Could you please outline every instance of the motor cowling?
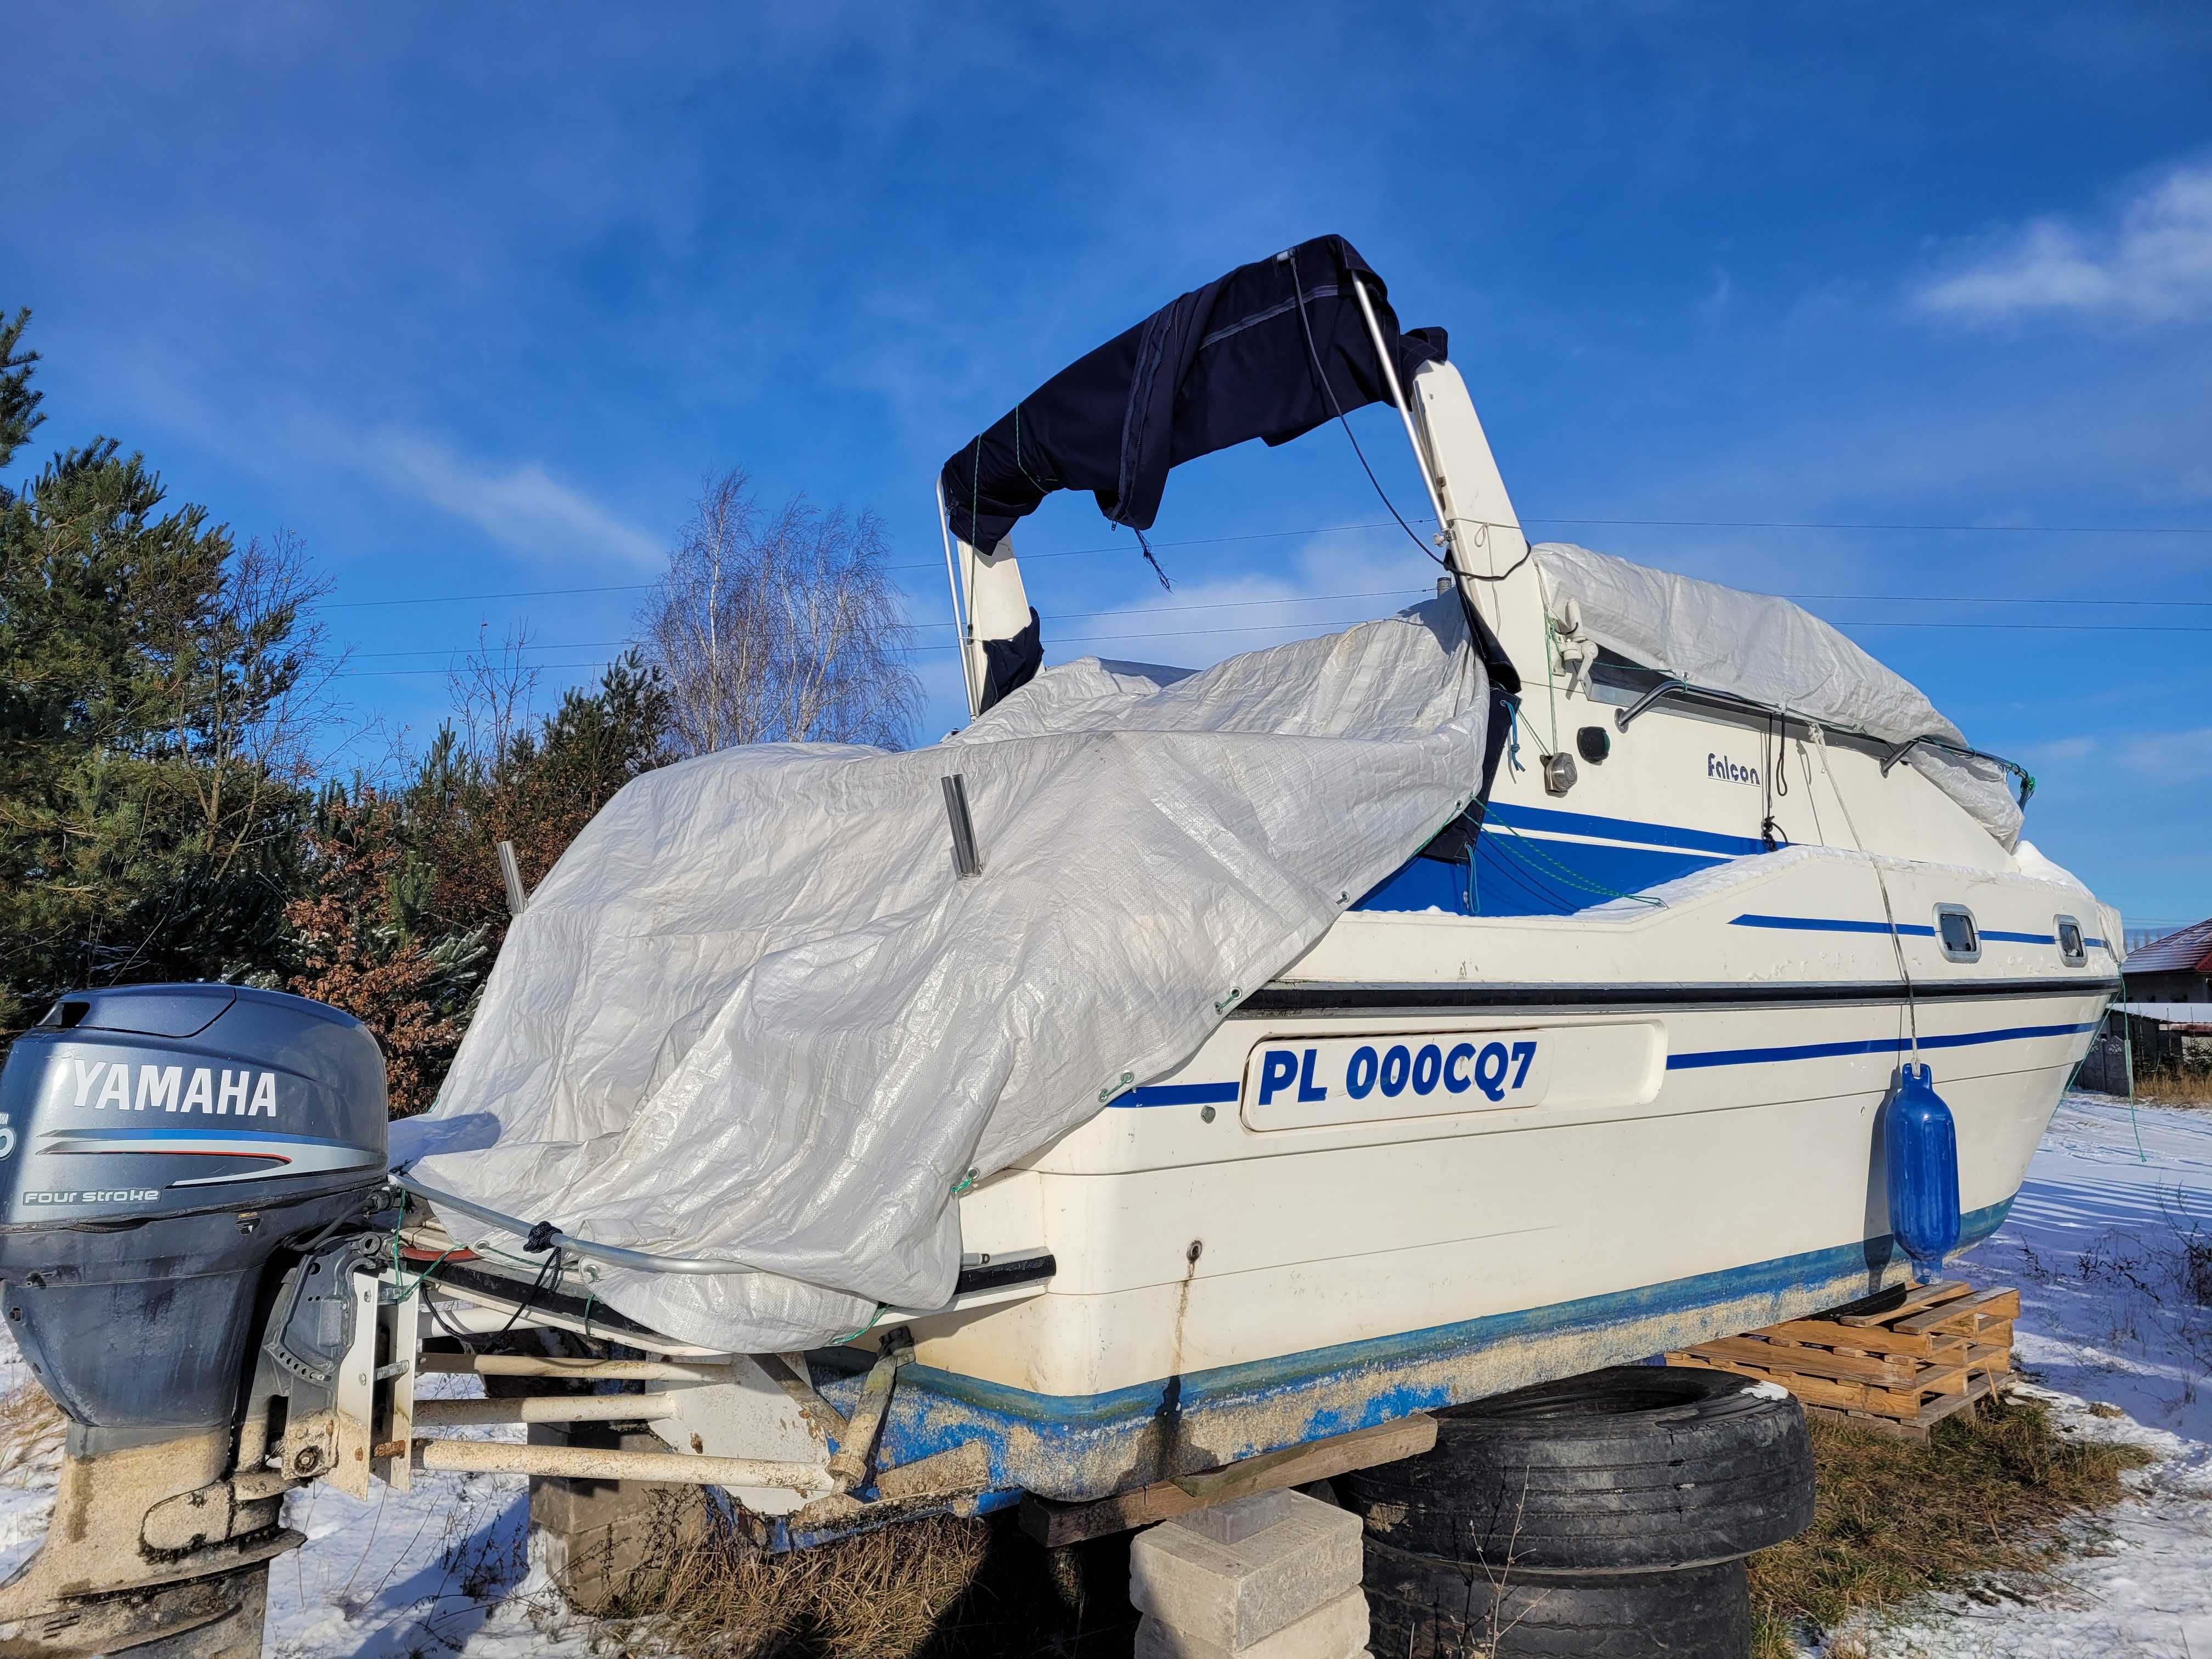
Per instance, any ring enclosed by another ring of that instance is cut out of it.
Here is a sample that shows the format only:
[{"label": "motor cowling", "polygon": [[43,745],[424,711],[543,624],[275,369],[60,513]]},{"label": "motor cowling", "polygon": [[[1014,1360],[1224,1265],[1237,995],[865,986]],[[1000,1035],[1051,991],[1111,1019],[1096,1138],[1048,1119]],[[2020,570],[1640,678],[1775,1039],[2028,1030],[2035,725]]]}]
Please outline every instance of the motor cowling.
[{"label": "motor cowling", "polygon": [[245,1390],[252,1353],[276,1293],[276,1262],[365,1217],[386,1177],[386,1101],[382,1057],[370,1032],[346,1013],[306,999],[222,983],[114,988],[62,997],[40,1024],[18,1037],[0,1074],[0,1275],[9,1329],[46,1389],[79,1428],[72,1443],[98,1451],[233,1423]]},{"label": "motor cowling", "polygon": [[344,1350],[359,1311],[355,1268],[380,1256],[374,1224],[384,1197],[387,1116],[382,1057],[369,1031],[342,1012],[302,999],[227,984],[126,987],[67,995],[14,1044],[0,1073],[0,1297],[9,1329],[39,1380],[70,1420],[51,1527],[40,1549],[0,1585],[0,1657],[138,1650],[200,1659],[259,1653],[269,1561],[305,1540],[280,1520],[287,1474],[267,1467],[275,1453],[307,1474],[326,1471],[336,1441],[331,1346]]}]

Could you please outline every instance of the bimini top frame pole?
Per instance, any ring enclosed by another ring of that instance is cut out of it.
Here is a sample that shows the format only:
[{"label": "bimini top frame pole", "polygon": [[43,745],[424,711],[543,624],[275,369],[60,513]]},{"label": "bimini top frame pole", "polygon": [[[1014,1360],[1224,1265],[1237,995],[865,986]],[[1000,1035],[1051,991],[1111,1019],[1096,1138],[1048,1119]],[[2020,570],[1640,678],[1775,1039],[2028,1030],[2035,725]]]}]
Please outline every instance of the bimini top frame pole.
[{"label": "bimini top frame pole", "polygon": [[938,511],[945,550],[957,640],[957,647],[970,718],[976,714],[979,699],[974,676],[972,629],[963,603],[962,586],[941,477],[936,489]]},{"label": "bimini top frame pole", "polygon": [[683,1274],[718,1274],[754,1273],[761,1270],[724,1259],[691,1258],[660,1255],[580,1239],[549,1226],[533,1224],[422,1184],[404,1173],[393,1172],[392,1184],[440,1209],[464,1214],[526,1241],[542,1241],[544,1247],[594,1259],[611,1266],[644,1272]]},{"label": "bimini top frame pole", "polygon": [[1419,431],[1364,283],[1357,276],[1351,277],[1351,284],[1393,402],[1401,417],[1439,527],[1448,566],[1457,574],[1462,568],[1457,557],[1456,536],[1446,514],[1432,461]]}]

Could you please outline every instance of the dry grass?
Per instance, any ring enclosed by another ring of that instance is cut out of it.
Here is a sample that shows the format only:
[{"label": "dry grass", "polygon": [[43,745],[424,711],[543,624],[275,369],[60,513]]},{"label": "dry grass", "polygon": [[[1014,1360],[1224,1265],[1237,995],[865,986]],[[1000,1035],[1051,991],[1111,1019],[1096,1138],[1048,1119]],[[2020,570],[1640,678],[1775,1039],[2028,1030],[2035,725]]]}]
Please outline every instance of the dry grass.
[{"label": "dry grass", "polygon": [[931,1638],[941,1616],[965,1589],[980,1564],[981,1539],[975,1523],[936,1519],[921,1521],[783,1556],[765,1556],[724,1529],[676,1552],[657,1583],[635,1586],[623,1607],[646,1631],[694,1659],[779,1659],[823,1651],[865,1659],[912,1659]]},{"label": "dry grass", "polygon": [[0,1483],[23,1486],[28,1477],[56,1465],[61,1455],[67,1422],[45,1391],[33,1382],[0,1397]]},{"label": "dry grass", "polygon": [[2212,1068],[2198,1068],[2185,1070],[2142,1073],[2135,1079],[2137,1093],[2142,1099],[2155,1104],[2194,1107],[2212,1106]]},{"label": "dry grass", "polygon": [[617,1609],[640,1650],[682,1653],[688,1659],[1099,1659],[1128,1653],[1135,1616],[1127,1602],[1127,1540],[1048,1553],[1030,1543],[1006,1517],[977,1520],[934,1516],[794,1553],[765,1556],[725,1529],[672,1553],[665,1572],[637,1582]]},{"label": "dry grass", "polygon": [[2072,1516],[2114,1504],[2124,1494],[2121,1473],[2149,1460],[2136,1449],[2074,1442],[2055,1432],[2042,1406],[2026,1401],[1989,1402],[1939,1424],[1925,1445],[1817,1420],[1812,1425],[1819,1485],[1814,1522],[1801,1537],[1751,1558],[1756,1659],[1786,1659],[1793,1629],[1832,1630],[1855,1612],[1893,1608],[1932,1592],[1951,1590],[1986,1596],[2029,1586],[2067,1553],[2060,1528]]}]

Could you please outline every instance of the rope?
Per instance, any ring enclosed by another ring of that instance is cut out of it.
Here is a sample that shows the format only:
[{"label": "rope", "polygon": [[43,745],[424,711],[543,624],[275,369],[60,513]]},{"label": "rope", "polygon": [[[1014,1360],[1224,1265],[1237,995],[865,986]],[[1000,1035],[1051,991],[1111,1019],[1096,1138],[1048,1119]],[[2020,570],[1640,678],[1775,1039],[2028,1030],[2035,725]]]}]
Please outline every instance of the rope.
[{"label": "rope", "polygon": [[1449,572],[1453,567],[1413,530],[1388,496],[1359,446],[1319,359],[1310,326],[1302,284],[1293,252],[1287,258],[1292,278],[1293,292],[1310,363],[1322,391],[1376,494],[1398,526],[1426,556]]},{"label": "rope", "polygon": [[1610,898],[1620,899],[1655,908],[1665,908],[1663,900],[1647,895],[1622,892],[1591,880],[1541,851],[1534,843],[1510,824],[1495,819],[1486,821],[1486,830],[1492,824],[1524,846],[1531,855],[1553,866],[1565,880],[1574,885]]},{"label": "rope", "polygon": [[1829,759],[1824,728],[1814,723],[1810,730],[1821,750],[1823,763],[1856,847],[1870,861],[1884,908],[1887,928],[1901,981],[1905,986],[1909,1028],[1911,1063],[1918,1063],[1916,993],[1894,918],[1893,909],[1879,858],[1865,847],[1848,805],[1847,798],[1835,778]]},{"label": "rope", "polygon": [[864,1323],[851,1332],[832,1339],[830,1346],[841,1346],[864,1334],[873,1327],[889,1304],[878,1302],[876,1305],[874,1311]]},{"label": "rope", "polygon": [[1788,797],[1789,790],[1786,774],[1787,715],[1779,710],[1769,711],[1762,739],[1762,778],[1763,814],[1760,834],[1766,850],[1771,853],[1789,840],[1774,817],[1776,799]]},{"label": "rope", "polygon": [[1540,757],[1547,759],[1556,751],[1556,726],[1554,726],[1554,747],[1547,747],[1523,713],[1519,700],[1515,699],[1512,705],[1516,720],[1527,726],[1530,740],[1536,746]]},{"label": "rope", "polygon": [[[463,1248],[458,1245],[443,1252],[410,1282],[399,1287],[394,1300],[402,1301],[413,1295],[440,1266]],[[395,1261],[397,1254],[396,1233],[395,1235]],[[395,1279],[398,1271],[395,1266]]]},{"label": "rope", "polygon": [[1013,449],[1018,469],[1028,482],[1043,495],[1060,487],[1057,482],[1048,485],[1037,479],[1027,468],[1022,458],[1019,424],[1019,405],[1018,402],[1012,412]]}]

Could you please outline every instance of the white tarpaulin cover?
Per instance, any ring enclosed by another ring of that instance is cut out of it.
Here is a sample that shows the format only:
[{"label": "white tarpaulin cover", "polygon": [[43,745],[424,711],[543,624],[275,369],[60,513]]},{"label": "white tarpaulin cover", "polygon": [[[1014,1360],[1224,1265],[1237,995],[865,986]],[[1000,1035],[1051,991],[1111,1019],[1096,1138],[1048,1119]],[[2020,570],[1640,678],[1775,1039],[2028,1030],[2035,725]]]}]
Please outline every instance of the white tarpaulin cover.
[{"label": "white tarpaulin cover", "polygon": [[[1835,629],[1786,599],[1735,589],[1637,564],[1571,544],[1551,543],[1534,548],[1553,616],[1560,617],[1568,597],[1577,603],[1581,634],[1623,656],[1700,687],[1725,691],[1790,711],[1825,726],[1858,732],[1887,742],[1930,736],[1963,745],[1964,736],[1917,688],[1870,656]],[[1988,761],[1923,746],[1911,751],[1907,763],[1959,803],[2009,849],[2017,841],[2023,818],[2001,768]]]},{"label": "white tarpaulin cover", "polygon": [[[736,748],[647,775],[624,788],[577,838],[516,920],[434,1114],[393,1137],[424,1184],[601,1243],[746,1264],[759,1273],[685,1276],[614,1271],[595,1287],[600,1300],[663,1333],[734,1352],[782,1351],[837,1339],[888,1306],[941,1306],[953,1290],[961,1249],[955,1189],[1039,1150],[1122,1091],[1184,1061],[1238,999],[1276,975],[1468,804],[1479,784],[1489,695],[1454,598],[1338,634],[1244,654],[1167,686],[1087,660],[1051,670],[951,738],[909,754],[823,744]],[[979,878],[956,880],[940,778],[963,774],[985,866]]]}]

